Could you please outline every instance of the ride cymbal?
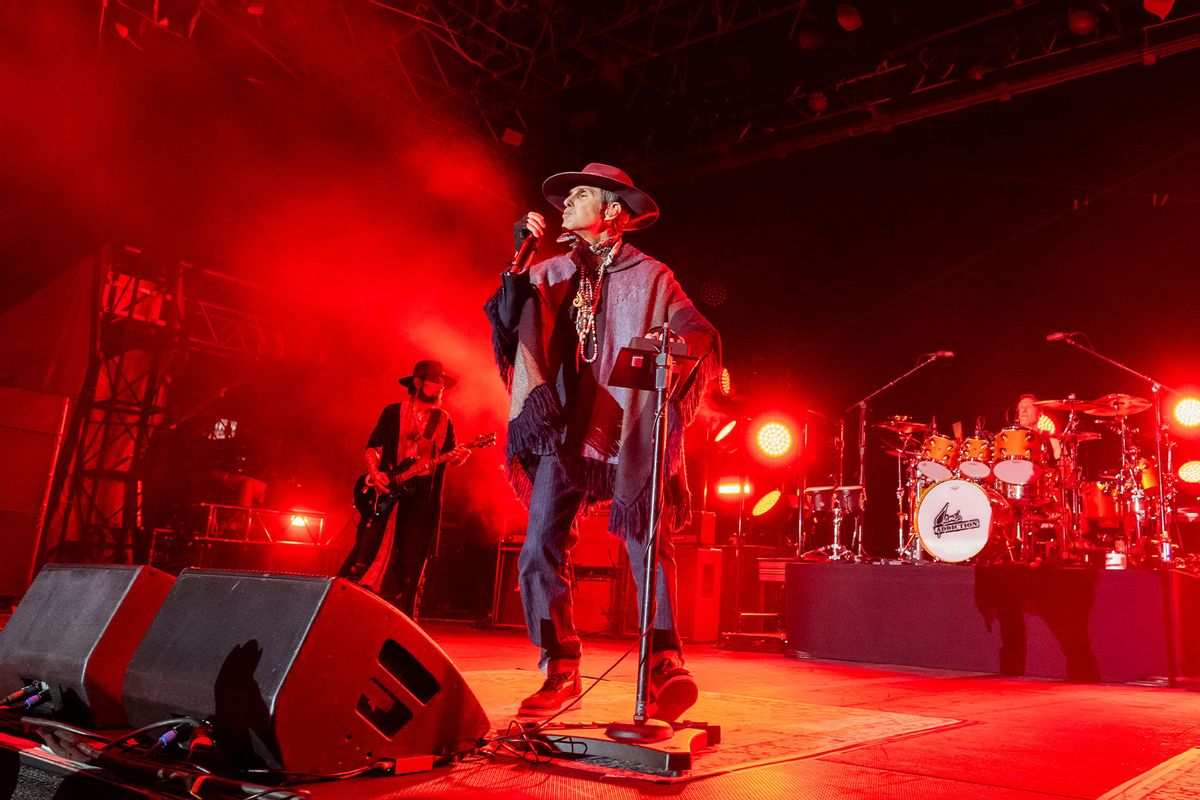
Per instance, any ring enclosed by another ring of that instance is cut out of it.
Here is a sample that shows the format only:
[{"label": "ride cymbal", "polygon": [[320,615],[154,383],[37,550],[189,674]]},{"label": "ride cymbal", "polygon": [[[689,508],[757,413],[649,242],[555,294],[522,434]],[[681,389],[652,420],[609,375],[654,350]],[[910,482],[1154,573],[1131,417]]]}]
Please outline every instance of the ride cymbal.
[{"label": "ride cymbal", "polygon": [[1092,401],[1101,407],[1093,409],[1086,409],[1085,413],[1093,416],[1108,417],[1126,417],[1146,411],[1152,406],[1150,401],[1142,398],[1120,393],[1111,393]]}]

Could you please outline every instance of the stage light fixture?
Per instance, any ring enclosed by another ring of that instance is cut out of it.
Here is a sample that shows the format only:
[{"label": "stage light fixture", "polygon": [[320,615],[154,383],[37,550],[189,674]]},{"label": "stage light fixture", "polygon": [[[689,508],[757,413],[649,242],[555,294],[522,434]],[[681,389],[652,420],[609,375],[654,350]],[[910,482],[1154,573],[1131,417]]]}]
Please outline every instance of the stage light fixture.
[{"label": "stage light fixture", "polygon": [[861,13],[855,5],[848,3],[839,3],[836,8],[836,18],[839,25],[842,29],[848,32],[853,32],[859,30],[863,24]]},{"label": "stage light fixture", "polygon": [[752,516],[757,517],[764,515],[773,509],[780,499],[782,495],[781,491],[777,489],[762,496],[755,504],[752,510]]},{"label": "stage light fixture", "polygon": [[720,442],[728,437],[736,427],[738,423],[738,419],[733,419],[728,422],[718,431],[713,440],[715,442]]},{"label": "stage light fixture", "polygon": [[1149,13],[1157,17],[1161,20],[1165,20],[1168,15],[1172,10],[1175,0],[1143,0],[1143,7]]},{"label": "stage light fixture", "polygon": [[1095,33],[1099,26],[1099,19],[1090,9],[1082,8],[1076,8],[1069,11],[1067,16],[1068,26],[1072,32],[1078,36],[1089,36]]},{"label": "stage light fixture", "polygon": [[290,525],[293,527],[306,527],[308,523],[307,517],[300,514],[293,514],[290,518]]},{"label": "stage light fixture", "polygon": [[1200,483],[1200,460],[1193,460],[1184,463],[1179,468],[1178,473],[1180,480],[1186,483],[1192,484],[1196,484]]},{"label": "stage light fixture", "polygon": [[718,480],[716,492],[718,496],[728,499],[740,498],[751,494],[753,490],[750,482],[747,477],[725,477]]},{"label": "stage light fixture", "polygon": [[1180,400],[1176,405],[1174,413],[1177,421],[1184,427],[1191,428],[1200,425],[1200,400],[1192,397],[1188,397]]},{"label": "stage light fixture", "polygon": [[1051,418],[1045,415],[1038,417],[1037,426],[1038,429],[1051,435],[1053,435],[1057,432],[1055,423]]},{"label": "stage light fixture", "polygon": [[759,426],[755,434],[755,442],[760,452],[769,458],[776,459],[789,455],[792,450],[794,442],[794,437],[790,429],[780,421],[769,421]]},{"label": "stage light fixture", "polygon": [[721,370],[719,380],[720,389],[723,395],[727,397],[731,395],[733,390],[730,372],[727,368],[723,367]]}]

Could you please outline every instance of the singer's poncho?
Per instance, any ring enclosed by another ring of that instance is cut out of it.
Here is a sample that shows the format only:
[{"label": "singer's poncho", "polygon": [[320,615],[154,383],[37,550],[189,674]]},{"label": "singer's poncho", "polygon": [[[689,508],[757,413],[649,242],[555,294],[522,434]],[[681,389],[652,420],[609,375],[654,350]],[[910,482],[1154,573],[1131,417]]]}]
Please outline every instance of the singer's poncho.
[{"label": "singer's poncho", "polygon": [[664,521],[675,531],[687,523],[691,512],[684,470],[683,430],[695,417],[703,390],[720,370],[720,344],[716,331],[691,303],[667,266],[623,242],[604,279],[597,317],[598,356],[593,363],[577,362],[573,301],[579,281],[574,253],[547,258],[520,276],[505,275],[502,286],[484,307],[492,327],[496,360],[511,397],[506,458],[508,477],[519,498],[528,506],[532,472],[538,457],[559,458],[589,505],[612,499],[609,529],[619,535],[643,536],[648,522],[653,454],[654,392],[607,386],[619,349],[669,320],[671,331],[685,338],[691,354],[701,358],[688,382],[672,403],[668,434]]}]

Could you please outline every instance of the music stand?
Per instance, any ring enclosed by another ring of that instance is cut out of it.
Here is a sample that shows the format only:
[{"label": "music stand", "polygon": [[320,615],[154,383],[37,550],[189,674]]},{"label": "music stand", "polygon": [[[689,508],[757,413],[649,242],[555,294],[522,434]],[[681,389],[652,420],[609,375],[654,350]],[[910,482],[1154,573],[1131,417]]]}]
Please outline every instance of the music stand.
[{"label": "music stand", "polygon": [[[596,755],[614,758],[626,763],[643,763],[657,767],[666,756],[676,769],[683,765],[680,757],[704,746],[719,737],[719,727],[701,723],[675,726],[670,723],[649,718],[647,711],[651,650],[651,631],[656,613],[656,598],[659,531],[666,478],[665,469],[669,406],[672,395],[687,386],[699,357],[689,355],[686,344],[671,342],[669,323],[660,326],[661,339],[635,338],[619,352],[609,378],[609,386],[656,392],[651,484],[652,496],[646,541],[647,554],[641,610],[640,643],[635,709],[632,722],[613,722],[606,727],[603,738],[576,735],[557,730],[553,734],[543,733],[540,737],[565,753],[577,753],[580,745],[593,748]],[[689,730],[692,738],[686,748],[667,745],[665,750],[655,748],[673,737],[678,730]]]}]

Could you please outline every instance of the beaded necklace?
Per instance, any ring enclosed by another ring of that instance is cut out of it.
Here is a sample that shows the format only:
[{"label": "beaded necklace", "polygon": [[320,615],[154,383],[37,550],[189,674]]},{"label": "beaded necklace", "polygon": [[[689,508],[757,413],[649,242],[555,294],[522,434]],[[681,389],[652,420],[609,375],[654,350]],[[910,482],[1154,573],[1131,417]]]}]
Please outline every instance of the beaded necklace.
[{"label": "beaded necklace", "polygon": [[587,249],[595,256],[603,256],[593,276],[587,266],[587,261],[585,257],[578,258],[580,279],[573,305],[576,309],[575,325],[579,341],[576,356],[576,367],[582,362],[591,364],[598,358],[599,347],[596,329],[596,317],[601,295],[601,290],[606,271],[613,261],[621,237],[613,237],[594,244]]}]

